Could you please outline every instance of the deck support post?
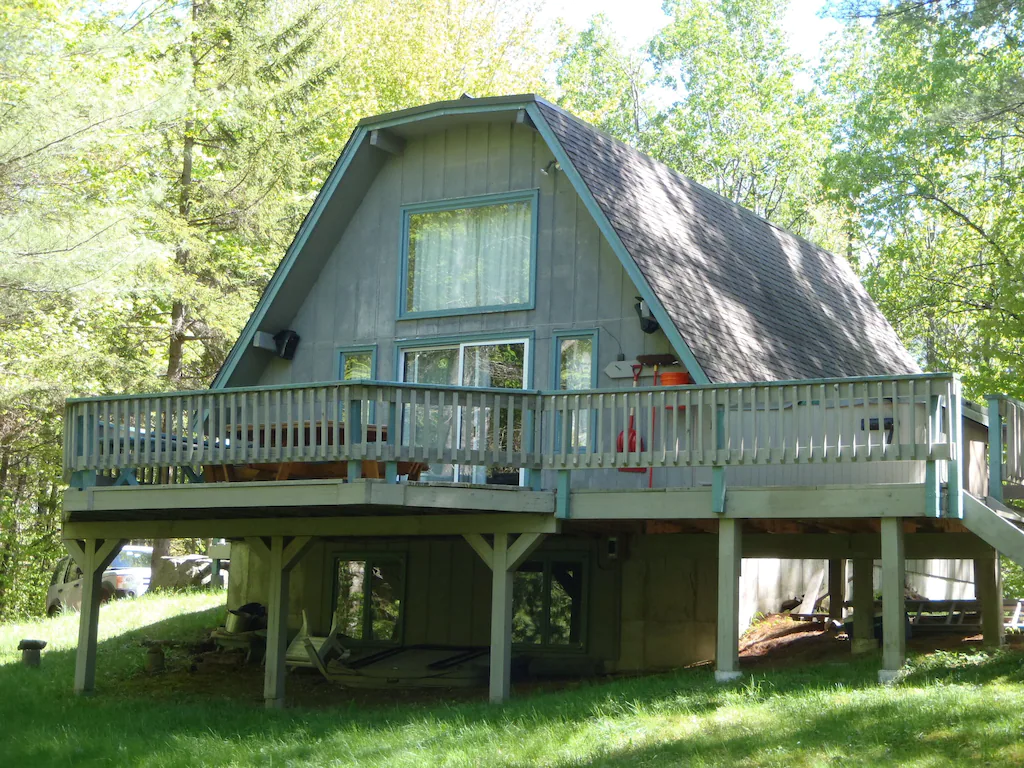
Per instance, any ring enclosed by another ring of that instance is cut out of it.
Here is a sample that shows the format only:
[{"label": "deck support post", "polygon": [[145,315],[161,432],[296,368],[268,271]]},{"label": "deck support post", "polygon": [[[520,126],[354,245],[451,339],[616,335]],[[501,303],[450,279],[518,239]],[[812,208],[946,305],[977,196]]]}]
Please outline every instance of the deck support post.
[{"label": "deck support post", "polygon": [[993,557],[975,558],[974,563],[975,595],[981,609],[981,623],[984,646],[999,647],[1004,643],[1004,623],[999,566],[999,557],[996,553]]},{"label": "deck support post", "polygon": [[853,634],[851,638],[851,650],[854,655],[874,651],[878,646],[874,633],[875,605],[874,601],[873,578],[874,561],[869,558],[854,558],[853,563]]},{"label": "deck support post", "polygon": [[738,653],[739,629],[739,585],[741,556],[742,521],[724,517],[719,520],[718,549],[718,592],[715,682],[729,682],[740,677]]},{"label": "deck support post", "polygon": [[999,398],[989,395],[988,400],[989,438],[988,436],[989,469],[988,496],[999,502],[1003,501],[1002,464],[1003,443],[1002,424]]},{"label": "deck support post", "polygon": [[102,598],[102,574],[120,551],[126,540],[116,539],[65,540],[65,546],[83,572],[82,583],[81,608],[74,683],[74,692],[82,696],[94,693],[98,636],[98,615]]},{"label": "deck support post", "polygon": [[879,682],[886,683],[893,681],[899,673],[905,662],[906,644],[905,589],[905,563],[903,522],[902,518],[882,518],[881,523],[882,590],[883,648],[882,667],[878,672]]},{"label": "deck support post", "polygon": [[544,539],[544,534],[535,533],[521,534],[510,543],[508,533],[495,533],[493,537],[493,544],[489,544],[480,534],[464,534],[465,539],[492,571],[489,679],[489,698],[492,703],[500,704],[506,702],[510,693],[513,574]]},{"label": "deck support post", "polygon": [[492,555],[492,594],[490,640],[489,683],[489,698],[492,703],[503,703],[508,699],[510,691],[513,572],[508,569],[508,533],[495,534]]},{"label": "deck support post", "polygon": [[269,564],[268,616],[264,687],[265,707],[270,708],[283,708],[285,704],[285,679],[287,671],[285,661],[288,639],[290,573],[312,543],[312,537],[302,536],[289,539],[282,536],[272,536],[268,542],[263,539],[247,539],[251,549]]},{"label": "deck support post", "polygon": [[842,621],[844,614],[846,578],[846,561],[841,559],[829,559],[828,565],[829,619],[835,621]]},{"label": "deck support post", "polygon": [[954,376],[952,388],[951,417],[951,431],[950,439],[951,459],[947,462],[948,470],[947,486],[948,494],[948,516],[955,519],[962,519],[964,502],[963,495],[963,471],[966,466],[965,444],[963,431],[962,390],[959,378]]}]

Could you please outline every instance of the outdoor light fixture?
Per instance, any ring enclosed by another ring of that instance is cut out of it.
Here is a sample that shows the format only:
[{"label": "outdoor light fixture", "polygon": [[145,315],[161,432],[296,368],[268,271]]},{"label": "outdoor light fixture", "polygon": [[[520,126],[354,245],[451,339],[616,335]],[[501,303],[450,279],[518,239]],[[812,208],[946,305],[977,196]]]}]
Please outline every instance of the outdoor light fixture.
[{"label": "outdoor light fixture", "polygon": [[649,306],[642,297],[635,297],[637,301],[635,305],[635,309],[639,317],[641,330],[646,334],[651,334],[660,329],[658,321],[654,318]]},{"label": "outdoor light fixture", "polygon": [[286,360],[293,359],[300,337],[295,331],[285,329],[273,335],[266,332],[257,332],[253,339],[253,347],[275,353],[280,357]]},{"label": "outdoor light fixture", "polygon": [[541,169],[541,173],[546,176],[550,175],[552,168],[556,171],[561,170],[560,164],[555,160],[551,160],[547,165],[547,166]]}]

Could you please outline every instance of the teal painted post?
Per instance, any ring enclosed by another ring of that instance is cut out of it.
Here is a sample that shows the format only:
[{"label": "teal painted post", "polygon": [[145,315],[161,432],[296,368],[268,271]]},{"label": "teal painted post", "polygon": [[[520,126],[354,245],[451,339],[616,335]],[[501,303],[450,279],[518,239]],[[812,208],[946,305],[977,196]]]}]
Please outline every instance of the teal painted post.
[{"label": "teal painted post", "polygon": [[83,489],[96,486],[97,473],[93,470],[80,470],[72,473],[69,486],[72,488]]},{"label": "teal painted post", "polygon": [[398,462],[394,460],[397,454],[397,446],[400,442],[400,427],[398,421],[398,411],[397,404],[392,400],[389,404],[388,411],[387,434],[386,442],[389,449],[389,460],[385,462],[385,481],[392,484],[398,482]]},{"label": "teal painted post", "polygon": [[[75,462],[86,455],[86,445],[93,445],[95,425],[93,419],[86,424],[85,416],[78,416],[75,432],[76,436],[75,447]],[[70,487],[80,489],[94,487],[97,483],[97,474],[95,470],[78,470],[71,472]]]},{"label": "teal painted post", "polygon": [[[712,513],[723,514],[725,510],[726,485],[725,483],[724,466],[715,465],[712,469]],[[716,415],[715,429],[716,437],[716,460],[718,459],[718,455],[725,447],[725,414],[724,407],[719,406]]]},{"label": "teal painted post", "polygon": [[965,455],[965,449],[963,437],[963,426],[961,385],[959,377],[954,377],[952,388],[951,417],[952,422],[951,426],[952,430],[951,441],[955,449],[951,459],[948,463],[948,475],[949,517],[959,519],[963,518],[963,462]]},{"label": "teal painted post", "polygon": [[988,495],[999,502],[1003,502],[1003,486],[1002,477],[1003,449],[1002,418],[1000,412],[1000,403],[998,398],[994,396],[988,396],[988,402],[989,434],[988,438],[989,466]]},{"label": "teal painted post", "polygon": [[[926,516],[936,518],[941,516],[941,486],[937,469],[937,463],[934,458],[926,459],[925,491]],[[938,429],[940,422],[940,401],[938,396],[932,396],[928,406],[928,420],[929,440],[938,433]]]},{"label": "teal painted post", "polygon": [[[362,425],[361,400],[349,400],[347,417],[345,426],[348,446],[362,443]],[[362,461],[354,458],[350,453],[347,464],[347,474],[349,482],[362,478]]]},{"label": "teal painted post", "polygon": [[[525,442],[527,454],[532,456],[535,450],[535,417],[539,415],[542,401],[538,396],[535,401],[535,409],[525,410],[523,421],[523,434],[522,438]],[[538,491],[542,490],[542,475],[541,470],[533,468],[526,468],[524,480],[526,486],[533,490]]]},{"label": "teal painted post", "polygon": [[570,516],[570,474],[569,470],[564,469],[557,472],[556,517],[559,519],[568,519]]}]

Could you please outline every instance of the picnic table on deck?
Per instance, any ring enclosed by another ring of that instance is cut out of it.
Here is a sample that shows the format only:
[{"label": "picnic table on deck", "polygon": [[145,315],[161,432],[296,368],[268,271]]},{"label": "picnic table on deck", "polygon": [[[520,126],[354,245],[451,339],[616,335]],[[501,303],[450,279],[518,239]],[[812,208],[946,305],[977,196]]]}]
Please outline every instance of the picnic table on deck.
[{"label": "picnic table on deck", "polygon": [[[284,461],[250,462],[243,464],[204,464],[204,476],[207,482],[238,482],[268,480],[307,479],[343,479],[348,477],[348,460],[325,460],[321,461]],[[237,440],[244,440],[261,448],[270,448],[287,447],[304,446],[313,455],[323,445],[345,444],[345,424],[326,421],[311,422],[306,420],[301,425],[297,423],[237,426],[227,425],[227,433]],[[429,465],[419,462],[398,461],[398,474],[407,476],[410,481],[417,481]],[[384,476],[384,462],[373,459],[363,459],[361,465],[363,478],[378,479]],[[365,440],[369,443],[387,440],[387,427],[367,424],[365,428]]]}]

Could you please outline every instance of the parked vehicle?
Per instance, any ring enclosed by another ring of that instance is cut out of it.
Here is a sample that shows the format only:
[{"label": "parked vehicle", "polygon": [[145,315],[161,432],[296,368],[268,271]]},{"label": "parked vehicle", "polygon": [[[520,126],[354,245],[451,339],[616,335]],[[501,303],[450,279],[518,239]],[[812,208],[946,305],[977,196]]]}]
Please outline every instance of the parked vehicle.
[{"label": "parked vehicle", "polygon": [[[125,546],[104,573],[102,579],[102,600],[106,601],[114,598],[135,597],[147,592],[150,580],[152,548],[147,546]],[[80,609],[83,582],[81,569],[71,557],[67,556],[59,561],[54,571],[47,595],[46,609],[47,615],[52,616],[68,609],[76,610]]]}]

